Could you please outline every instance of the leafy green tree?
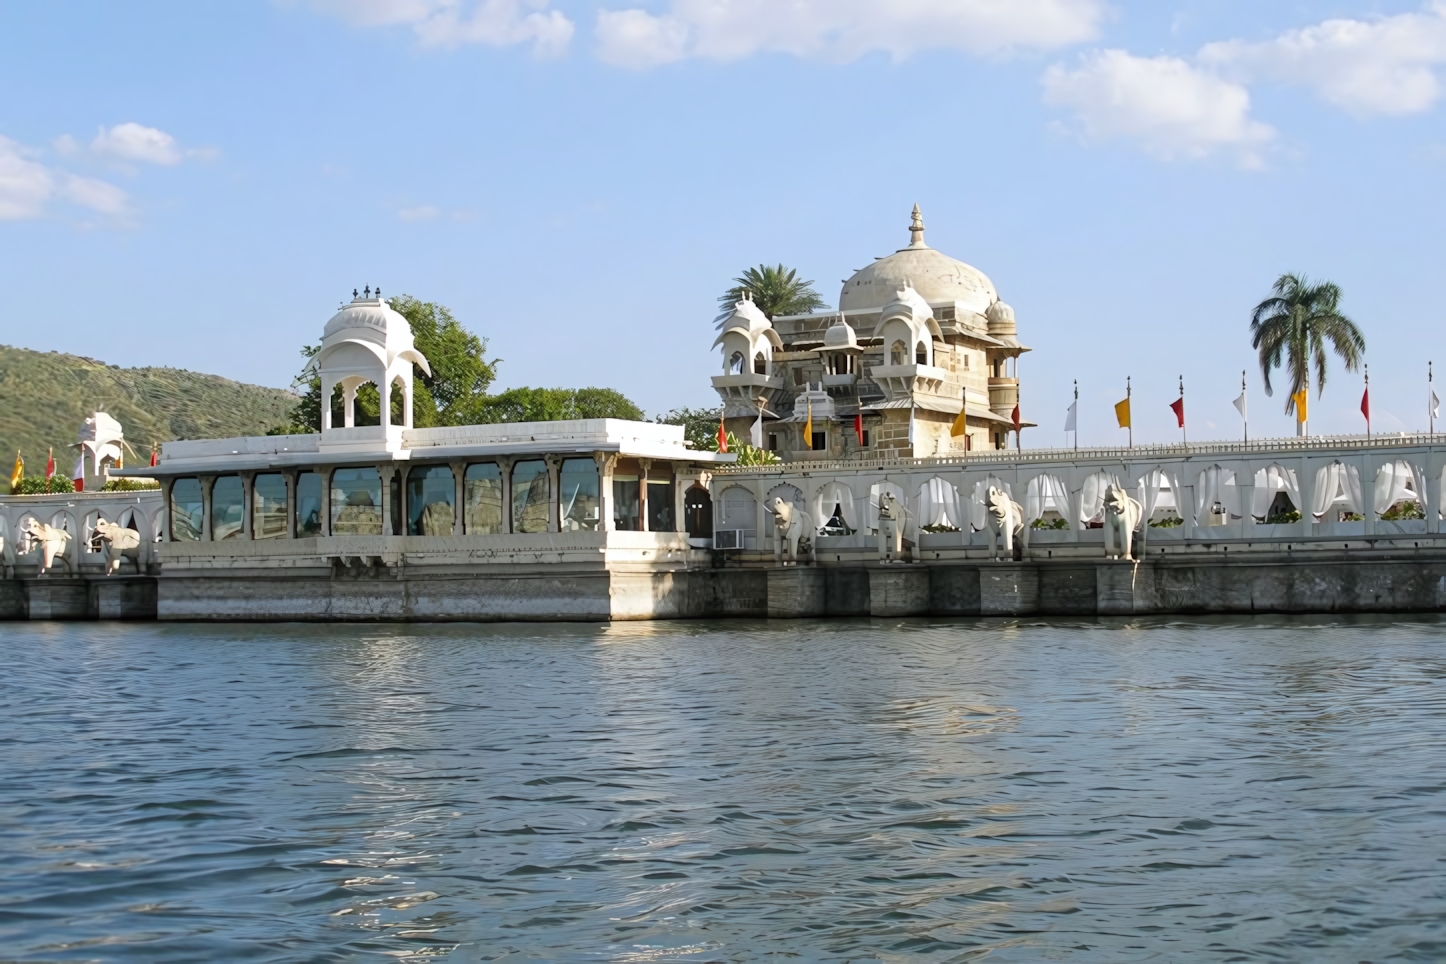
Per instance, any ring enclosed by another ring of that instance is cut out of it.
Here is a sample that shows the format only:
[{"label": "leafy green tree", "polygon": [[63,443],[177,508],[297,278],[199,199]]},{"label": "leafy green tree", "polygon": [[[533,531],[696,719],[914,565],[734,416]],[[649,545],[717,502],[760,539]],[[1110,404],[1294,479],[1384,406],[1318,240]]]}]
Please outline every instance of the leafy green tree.
[{"label": "leafy green tree", "polygon": [[827,304],[812,286],[814,282],[797,279],[796,270],[780,264],[773,267],[761,264],[750,268],[734,279],[735,284],[718,298],[720,310],[715,320],[720,325],[732,312],[736,303],[743,299],[746,291],[758,308],[770,319],[778,315],[802,314],[826,308]]},{"label": "leafy green tree", "polygon": [[1331,282],[1311,283],[1304,275],[1282,274],[1273,286],[1274,295],[1257,304],[1251,318],[1252,345],[1258,352],[1266,394],[1272,395],[1271,370],[1282,365],[1289,378],[1290,395],[1285,408],[1287,415],[1295,411],[1295,395],[1312,387],[1312,365],[1318,397],[1325,387],[1327,376],[1327,343],[1341,359],[1346,371],[1358,369],[1366,343],[1357,326],[1339,310],[1342,293],[1338,286]]},{"label": "leafy green tree", "polygon": [[[746,443],[740,443],[733,432],[727,432],[726,437],[728,448],[728,452],[737,456],[737,465],[745,466],[775,464],[781,461],[775,453]],[[716,431],[708,450],[718,452]]]},{"label": "leafy green tree", "polygon": [[655,421],[662,424],[681,425],[685,430],[685,438],[692,448],[702,451],[716,449],[716,437],[722,414],[722,407],[718,406],[713,408],[676,408],[663,415],[658,416]]},{"label": "leafy green tree", "polygon": [[644,420],[644,415],[638,407],[619,392],[604,388],[586,388],[580,389],[519,387],[483,399],[478,407],[479,423],[493,423],[598,418]]}]

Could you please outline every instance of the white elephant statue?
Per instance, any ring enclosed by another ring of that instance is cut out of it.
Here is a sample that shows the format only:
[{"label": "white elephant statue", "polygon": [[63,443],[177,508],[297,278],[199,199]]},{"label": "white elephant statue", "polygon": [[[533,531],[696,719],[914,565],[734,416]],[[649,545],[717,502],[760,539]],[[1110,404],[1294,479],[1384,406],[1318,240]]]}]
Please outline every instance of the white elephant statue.
[{"label": "white elephant statue", "polygon": [[1142,505],[1116,484],[1112,483],[1107,487],[1104,497],[1103,512],[1104,544],[1106,557],[1111,559],[1132,558],[1133,531],[1139,526],[1142,513]]},{"label": "white elephant statue", "polygon": [[32,517],[27,520],[25,530],[30,538],[32,545],[38,544],[41,550],[41,564],[38,572],[42,574],[51,569],[57,559],[63,559],[68,569],[74,569],[67,544],[72,540],[71,534],[63,529],[47,525]]},{"label": "white elephant statue", "polygon": [[140,572],[140,535],[136,530],[101,519],[96,523],[96,532],[101,541],[101,550],[106,563],[106,575],[111,575],[118,571],[125,559],[130,559],[137,571]]},{"label": "white elephant statue", "polygon": [[906,510],[894,497],[891,492],[882,492],[879,498],[878,525],[879,557],[882,562],[891,562],[902,559],[903,551],[903,534],[906,527]]},{"label": "white elephant statue", "polygon": [[775,497],[771,506],[774,519],[774,555],[776,564],[784,565],[784,551],[786,545],[789,560],[795,565],[799,563],[800,545],[807,539],[808,554],[812,559],[812,521],[810,516],[805,510],[794,504]]},{"label": "white elephant statue", "polygon": [[1006,561],[1013,561],[1015,540],[1023,531],[1023,508],[1004,491],[991,485],[987,490],[985,502],[989,536],[990,556],[991,561],[996,561],[1001,550]]}]

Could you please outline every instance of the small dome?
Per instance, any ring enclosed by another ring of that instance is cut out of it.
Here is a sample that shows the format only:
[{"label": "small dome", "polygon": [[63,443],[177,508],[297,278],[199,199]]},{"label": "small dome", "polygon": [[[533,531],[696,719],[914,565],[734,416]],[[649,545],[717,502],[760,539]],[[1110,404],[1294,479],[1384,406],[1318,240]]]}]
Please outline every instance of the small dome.
[{"label": "small dome", "polygon": [[1010,305],[1001,301],[997,301],[987,309],[986,317],[991,326],[996,325],[1013,325],[1015,321],[1014,311]]},{"label": "small dome", "polygon": [[841,316],[825,333],[824,340],[824,349],[831,350],[858,349],[855,331]]},{"label": "small dome", "polygon": [[358,296],[339,310],[327,323],[324,329],[322,342],[323,354],[332,346],[345,342],[363,342],[374,345],[379,356],[384,356],[383,364],[388,365],[399,356],[408,356],[430,374],[430,368],[426,360],[415,348],[413,332],[407,319],[395,310],[381,297],[379,291],[373,297],[369,288],[365,295]]},{"label": "small dome", "polygon": [[745,298],[737,302],[731,315],[724,319],[720,329],[725,331],[730,329],[739,328],[752,331],[762,327],[771,327],[771,322],[765,313],[749,298]]},{"label": "small dome", "polygon": [[956,302],[981,315],[999,299],[992,283],[981,271],[927,246],[923,241],[924,225],[916,204],[911,231],[912,240],[909,246],[860,270],[844,283],[839,302],[840,311],[881,309],[902,285],[909,284],[929,303]]}]

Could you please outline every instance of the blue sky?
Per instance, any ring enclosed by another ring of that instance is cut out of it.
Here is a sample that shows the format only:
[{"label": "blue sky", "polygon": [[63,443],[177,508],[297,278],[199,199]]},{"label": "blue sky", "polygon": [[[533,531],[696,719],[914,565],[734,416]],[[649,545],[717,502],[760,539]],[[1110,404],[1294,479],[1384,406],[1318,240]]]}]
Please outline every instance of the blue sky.
[{"label": "blue sky", "polygon": [[[1253,436],[1293,434],[1280,394],[1265,398],[1248,340],[1248,312],[1284,270],[1334,279],[1367,338],[1376,431],[1424,429],[1426,360],[1446,361],[1437,278],[1444,262],[1441,70],[1446,63],[1446,3],[1033,0],[287,0],[217,4],[62,2],[0,5],[0,275],[7,297],[0,342],[81,353],[122,365],[171,365],[284,387],[338,302],[366,283],[448,304],[504,361],[499,385],[615,386],[651,412],[713,403],[715,297],[740,269],[761,262],[795,265],[833,303],[847,274],[906,243],[909,207],[922,205],[930,244],[986,272],[1020,319],[1024,416],[1041,424],[1025,444],[1058,445],[1073,380],[1080,381],[1082,445],[1123,442],[1109,410],[1133,377],[1138,442],[1178,437],[1168,405],[1183,374],[1192,439],[1239,437],[1233,400],[1248,369]],[[1361,378],[1337,367],[1311,422],[1314,432],[1359,432]]]}]

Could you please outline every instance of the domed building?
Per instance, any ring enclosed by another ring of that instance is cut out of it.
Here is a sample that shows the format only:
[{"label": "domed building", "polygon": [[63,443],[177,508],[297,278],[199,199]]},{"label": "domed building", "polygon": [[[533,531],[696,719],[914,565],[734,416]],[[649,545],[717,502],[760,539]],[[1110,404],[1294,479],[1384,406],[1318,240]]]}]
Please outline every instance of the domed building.
[{"label": "domed building", "polygon": [[[1000,299],[991,280],[979,270],[926,245],[922,215],[914,206],[908,245],[854,273],[842,286],[838,310],[768,319],[750,300],[740,302],[714,346],[722,346],[724,373],[712,380],[723,401],[725,424],[738,437],[778,452],[786,460],[887,457],[926,457],[1008,446],[1019,396],[1017,358],[1029,349],[1018,342],[1014,310]],[[966,430],[958,436],[951,433],[961,411],[965,413]]]}]

